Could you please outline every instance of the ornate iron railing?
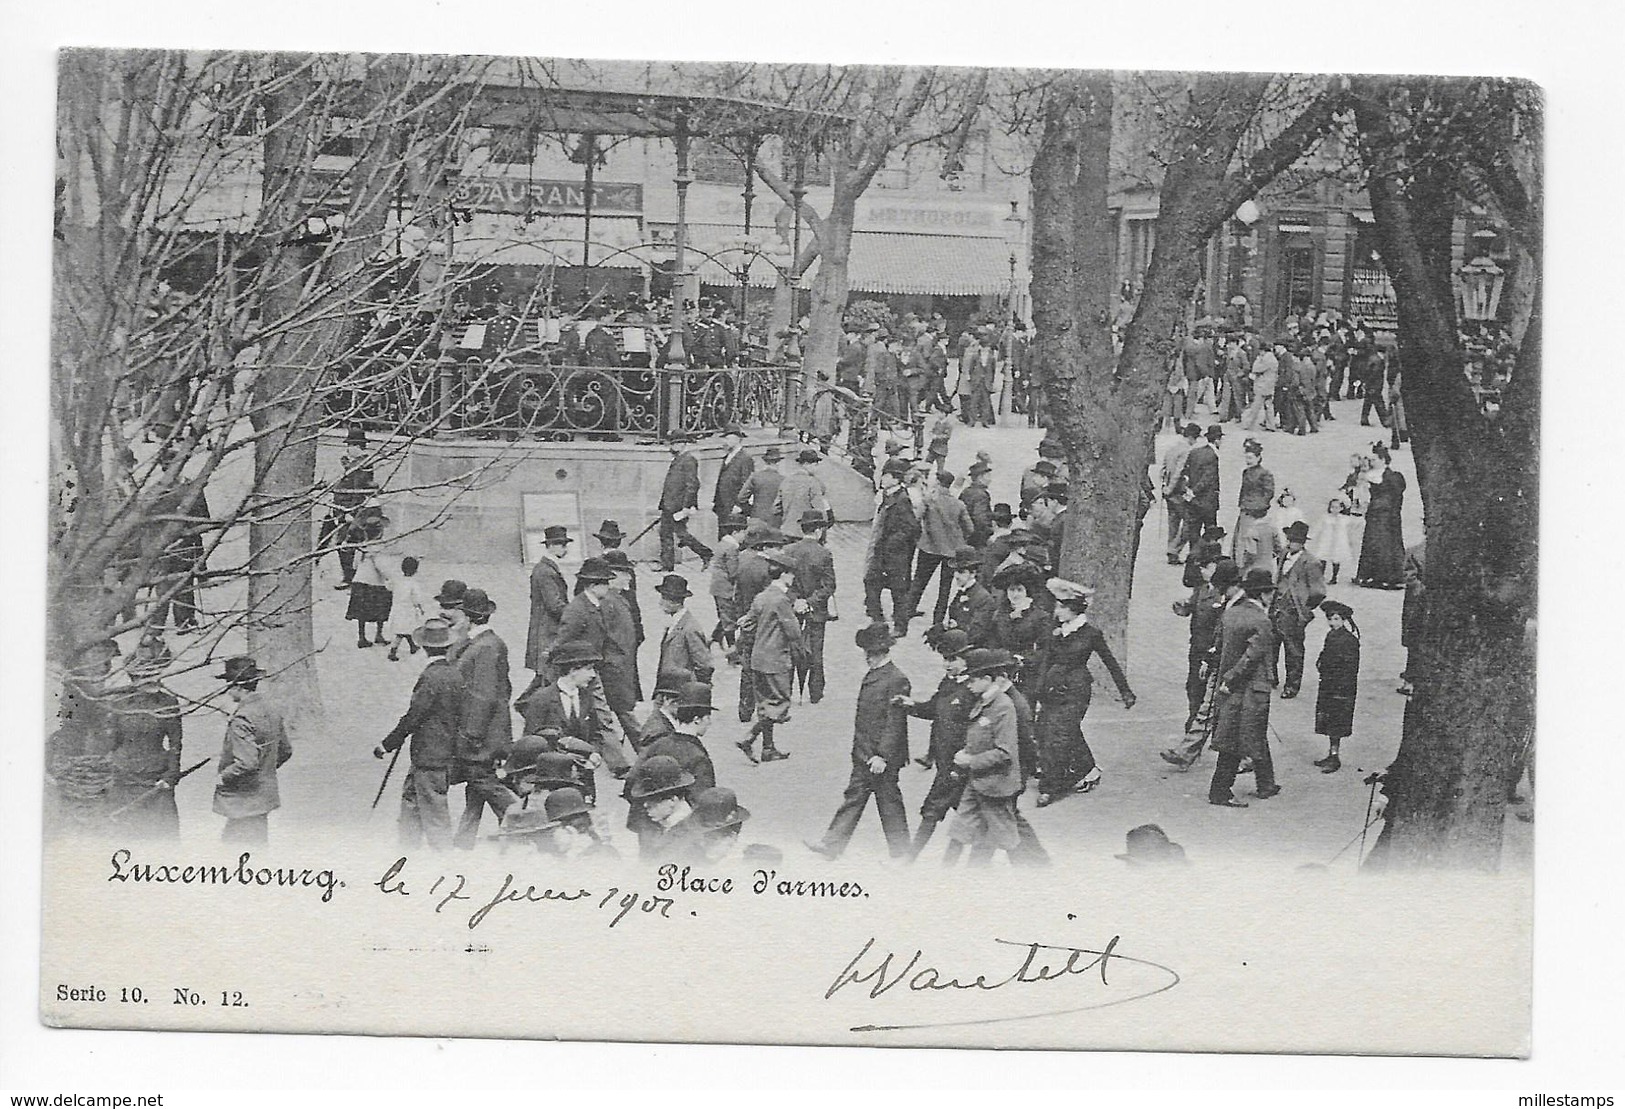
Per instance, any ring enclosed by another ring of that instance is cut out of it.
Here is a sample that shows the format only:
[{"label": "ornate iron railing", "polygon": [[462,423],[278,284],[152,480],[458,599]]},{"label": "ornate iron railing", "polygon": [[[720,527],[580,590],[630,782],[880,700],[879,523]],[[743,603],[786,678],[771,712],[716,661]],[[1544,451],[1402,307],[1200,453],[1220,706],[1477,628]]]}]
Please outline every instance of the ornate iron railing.
[{"label": "ornate iron railing", "polygon": [[546,366],[440,360],[371,367],[354,372],[325,392],[323,402],[329,421],[392,434],[466,435],[484,438],[631,438],[713,434],[731,423],[780,427],[786,420],[795,367],[762,366],[721,369],[658,370],[640,367]]}]

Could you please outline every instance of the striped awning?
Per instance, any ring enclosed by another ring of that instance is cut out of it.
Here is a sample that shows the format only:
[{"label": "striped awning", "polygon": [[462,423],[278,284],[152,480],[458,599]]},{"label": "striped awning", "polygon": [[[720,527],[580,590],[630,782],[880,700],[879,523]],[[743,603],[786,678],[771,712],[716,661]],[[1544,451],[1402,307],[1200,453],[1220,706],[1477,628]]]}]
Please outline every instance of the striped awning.
[{"label": "striped awning", "polygon": [[852,238],[849,266],[849,288],[855,292],[964,296],[1008,293],[1011,284],[1010,247],[1000,238],[858,232]]}]

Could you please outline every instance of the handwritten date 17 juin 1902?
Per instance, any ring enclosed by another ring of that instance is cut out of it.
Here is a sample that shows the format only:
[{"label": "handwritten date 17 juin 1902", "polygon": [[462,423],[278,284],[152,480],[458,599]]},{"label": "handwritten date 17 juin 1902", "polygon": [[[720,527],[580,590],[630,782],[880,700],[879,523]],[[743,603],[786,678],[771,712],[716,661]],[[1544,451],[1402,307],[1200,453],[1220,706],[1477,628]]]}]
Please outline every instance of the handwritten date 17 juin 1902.
[{"label": "handwritten date 17 juin 1902", "polygon": [[402,897],[423,896],[437,914],[471,907],[465,926],[471,930],[480,926],[499,906],[584,905],[607,915],[609,927],[615,927],[635,910],[643,914],[669,920],[676,900],[612,886],[600,892],[577,886],[549,887],[523,882],[510,873],[504,875],[495,889],[477,887],[475,880],[461,873],[436,875],[425,887],[415,875],[409,883],[406,875],[408,860],[403,856],[394,861],[373,885],[383,894]]}]

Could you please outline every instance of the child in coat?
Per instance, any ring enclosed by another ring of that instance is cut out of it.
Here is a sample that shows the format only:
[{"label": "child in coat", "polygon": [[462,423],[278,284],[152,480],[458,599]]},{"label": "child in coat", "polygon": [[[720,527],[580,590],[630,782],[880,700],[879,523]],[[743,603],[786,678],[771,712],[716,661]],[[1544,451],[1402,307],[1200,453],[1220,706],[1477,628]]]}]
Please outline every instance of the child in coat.
[{"label": "child in coat", "polygon": [[1352,501],[1343,492],[1333,495],[1326,508],[1326,515],[1318,531],[1318,557],[1327,572],[1327,585],[1336,584],[1341,567],[1345,563],[1353,564],[1355,558],[1352,535],[1354,523]]},{"label": "child in coat", "polygon": [[1320,604],[1330,626],[1317,662],[1320,677],[1315,716],[1317,733],[1328,738],[1329,748],[1327,756],[1314,762],[1326,775],[1340,770],[1339,743],[1351,734],[1355,703],[1357,697],[1360,656],[1360,636],[1350,606],[1329,600]]}]

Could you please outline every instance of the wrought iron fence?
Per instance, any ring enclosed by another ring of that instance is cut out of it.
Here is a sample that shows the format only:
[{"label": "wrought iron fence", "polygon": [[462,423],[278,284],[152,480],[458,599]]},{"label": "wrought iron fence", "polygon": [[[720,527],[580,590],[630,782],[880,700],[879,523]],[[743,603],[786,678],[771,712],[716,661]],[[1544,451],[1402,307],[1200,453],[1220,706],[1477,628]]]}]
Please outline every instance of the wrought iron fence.
[{"label": "wrought iron fence", "polygon": [[786,422],[794,367],[764,366],[717,369],[656,370],[644,367],[544,366],[479,362],[417,361],[357,369],[324,393],[324,405],[329,421],[390,433],[416,435],[465,435],[484,438],[631,438],[713,434],[731,423],[778,426]]}]

